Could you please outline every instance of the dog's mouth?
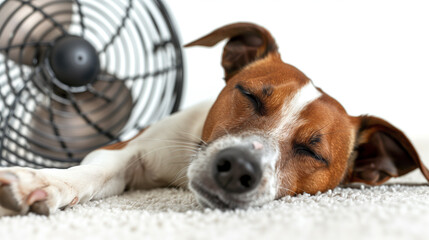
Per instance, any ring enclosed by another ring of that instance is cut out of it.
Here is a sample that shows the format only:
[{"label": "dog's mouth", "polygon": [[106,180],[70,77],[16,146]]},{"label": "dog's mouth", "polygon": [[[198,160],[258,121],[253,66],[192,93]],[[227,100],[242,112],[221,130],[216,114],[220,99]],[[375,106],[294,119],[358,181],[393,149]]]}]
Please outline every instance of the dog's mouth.
[{"label": "dog's mouth", "polygon": [[204,187],[197,183],[191,181],[190,185],[192,190],[196,193],[199,203],[205,207],[221,209],[233,209],[238,208],[239,204],[240,203],[235,203],[232,201],[225,202],[219,195],[208,190]]}]

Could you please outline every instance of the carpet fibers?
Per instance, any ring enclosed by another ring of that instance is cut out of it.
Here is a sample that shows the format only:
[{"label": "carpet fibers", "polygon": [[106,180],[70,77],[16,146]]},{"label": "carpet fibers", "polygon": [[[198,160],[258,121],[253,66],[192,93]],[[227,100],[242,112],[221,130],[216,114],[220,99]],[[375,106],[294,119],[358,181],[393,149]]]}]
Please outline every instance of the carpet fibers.
[{"label": "carpet fibers", "polygon": [[298,238],[307,239],[366,239],[370,238],[379,239],[429,239],[429,186],[419,186],[389,185],[369,188],[338,188],[328,192],[312,196],[305,194],[294,197],[286,197],[259,208],[225,212],[200,208],[189,191],[177,189],[159,189],[148,191],[136,191],[102,200],[93,201],[46,217],[33,215],[0,218],[0,239],[180,239],[278,239]]},{"label": "carpet fibers", "polygon": [[[421,184],[408,185],[391,182],[391,184],[375,187],[339,188],[315,195],[304,194],[294,197],[286,197],[259,208],[224,212],[217,210],[204,209],[198,206],[192,194],[183,189],[156,189],[148,191],[135,191],[101,200],[93,201],[64,211],[60,211],[48,217],[31,214],[27,216],[0,217],[0,239],[119,239],[247,239],[360,239],[429,239],[429,186]],[[416,171],[407,177],[396,180],[403,182],[421,183],[425,182],[420,173]]]}]

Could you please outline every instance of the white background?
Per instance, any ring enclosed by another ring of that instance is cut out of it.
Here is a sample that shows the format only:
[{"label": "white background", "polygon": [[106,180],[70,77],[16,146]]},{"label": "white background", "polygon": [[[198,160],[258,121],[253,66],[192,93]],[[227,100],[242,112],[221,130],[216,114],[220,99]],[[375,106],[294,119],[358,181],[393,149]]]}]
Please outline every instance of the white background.
[{"label": "white background", "polygon": [[[248,21],[256,23],[269,29],[279,45],[283,60],[297,67],[313,80],[315,84],[339,101],[351,115],[370,114],[384,118],[402,130],[415,142],[428,142],[429,136],[429,93],[429,1],[359,0],[361,1],[323,0],[278,1],[272,0],[219,0],[213,1],[191,0],[165,0],[175,20],[183,42],[187,43],[225,24],[241,21]],[[183,108],[208,98],[215,98],[224,85],[220,61],[223,43],[214,48],[203,48],[197,47],[185,49],[187,68],[187,84]]]}]

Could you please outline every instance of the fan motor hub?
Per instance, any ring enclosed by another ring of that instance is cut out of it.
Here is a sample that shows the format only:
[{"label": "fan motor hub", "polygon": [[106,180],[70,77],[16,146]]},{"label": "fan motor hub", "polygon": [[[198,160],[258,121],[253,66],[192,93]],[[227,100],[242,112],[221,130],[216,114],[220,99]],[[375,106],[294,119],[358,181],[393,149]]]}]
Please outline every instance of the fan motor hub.
[{"label": "fan motor hub", "polygon": [[64,84],[73,87],[82,86],[94,82],[100,70],[100,64],[97,52],[93,46],[89,42],[82,38],[75,36],[65,36],[56,41],[50,53],[49,58],[50,65],[54,73],[56,78]]}]

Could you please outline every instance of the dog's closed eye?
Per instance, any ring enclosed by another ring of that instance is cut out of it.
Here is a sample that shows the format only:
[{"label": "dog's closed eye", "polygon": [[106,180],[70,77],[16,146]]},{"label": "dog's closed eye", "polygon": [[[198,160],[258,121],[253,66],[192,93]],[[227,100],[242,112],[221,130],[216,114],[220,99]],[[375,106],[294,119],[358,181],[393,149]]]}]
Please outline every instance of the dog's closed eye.
[{"label": "dog's closed eye", "polygon": [[257,95],[253,93],[249,90],[244,88],[242,85],[238,84],[234,87],[239,90],[241,94],[247,98],[251,103],[253,105],[255,112],[262,116],[265,115],[266,111],[264,104],[261,99]]},{"label": "dog's closed eye", "polygon": [[302,155],[311,157],[316,160],[319,161],[328,166],[329,164],[329,162],[323,157],[310,147],[304,144],[296,144],[294,147],[294,152],[299,155]]}]

